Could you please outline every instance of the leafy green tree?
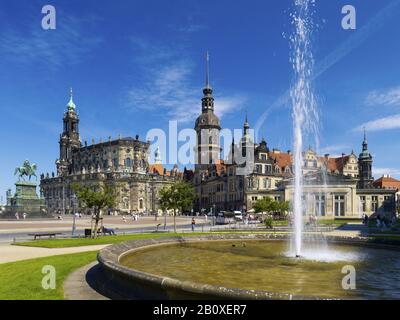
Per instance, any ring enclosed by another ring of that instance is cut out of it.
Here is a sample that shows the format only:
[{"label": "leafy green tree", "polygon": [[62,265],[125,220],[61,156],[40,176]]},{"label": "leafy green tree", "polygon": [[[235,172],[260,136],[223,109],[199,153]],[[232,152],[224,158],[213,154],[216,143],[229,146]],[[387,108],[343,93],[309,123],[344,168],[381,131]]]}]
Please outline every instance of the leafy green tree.
[{"label": "leafy green tree", "polygon": [[269,197],[268,197],[257,200],[256,203],[252,206],[256,213],[267,213],[269,214],[274,213],[278,213],[282,217],[286,217],[286,215],[290,208],[290,203],[287,201],[282,201],[284,202],[277,201]]},{"label": "leafy green tree", "polygon": [[266,213],[272,212],[272,208],[274,205],[273,203],[275,202],[272,198],[268,197],[264,197],[266,198],[259,199],[254,203],[253,208],[255,211],[255,213],[259,213],[268,212]]},{"label": "leafy green tree", "polygon": [[279,211],[281,215],[286,217],[288,212],[289,212],[290,208],[290,202],[288,201],[282,201],[284,202],[279,202],[279,208],[278,212]]},{"label": "leafy green tree", "polygon": [[93,187],[84,186],[79,184],[74,184],[72,188],[78,199],[84,206],[92,210],[94,214],[92,218],[95,223],[91,231],[91,237],[96,239],[97,235],[99,226],[99,222],[102,218],[102,210],[106,208],[111,208],[115,207],[115,190],[113,186],[107,185],[97,185]]},{"label": "leafy green tree", "polygon": [[178,209],[182,212],[185,210],[189,210],[191,209],[196,195],[193,187],[189,184],[185,182],[179,182],[169,187],[166,187],[160,190],[160,207],[164,210],[174,210],[174,231],[176,234],[176,216]]}]

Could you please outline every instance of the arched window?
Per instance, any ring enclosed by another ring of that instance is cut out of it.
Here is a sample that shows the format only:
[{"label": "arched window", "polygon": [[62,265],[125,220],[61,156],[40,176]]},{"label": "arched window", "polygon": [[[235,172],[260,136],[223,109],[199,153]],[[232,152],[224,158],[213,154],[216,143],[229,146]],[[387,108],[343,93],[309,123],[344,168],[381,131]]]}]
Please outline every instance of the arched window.
[{"label": "arched window", "polygon": [[142,211],[143,207],[143,199],[140,199],[139,202],[139,209],[141,209]]},{"label": "arched window", "polygon": [[129,157],[125,159],[125,166],[127,167],[131,167],[132,166],[132,162],[131,157],[130,159]]}]

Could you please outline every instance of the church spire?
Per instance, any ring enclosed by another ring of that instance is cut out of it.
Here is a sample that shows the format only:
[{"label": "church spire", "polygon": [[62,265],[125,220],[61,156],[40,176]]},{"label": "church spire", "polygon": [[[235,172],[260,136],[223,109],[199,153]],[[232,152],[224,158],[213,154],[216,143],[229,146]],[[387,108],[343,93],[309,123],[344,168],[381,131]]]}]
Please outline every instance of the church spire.
[{"label": "church spire", "polygon": [[73,91],[71,87],[70,90],[70,100],[67,105],[68,112],[69,111],[75,111],[76,107],[75,103],[73,101]]},{"label": "church spire", "polygon": [[368,149],[368,143],[366,133],[366,129],[364,126],[364,139],[362,144],[363,148],[363,151],[367,151]]},{"label": "church spire", "polygon": [[210,86],[209,69],[209,53],[207,50],[206,55],[206,87],[204,88],[211,88]]},{"label": "church spire", "polygon": [[207,50],[206,57],[206,80],[205,87],[203,90],[204,97],[202,99],[202,112],[205,113],[209,111],[214,111],[214,104],[213,91],[210,85],[209,70],[209,54]]},{"label": "church spire", "polygon": [[244,128],[244,135],[247,135],[250,128],[250,126],[248,120],[247,109],[246,112],[245,120],[243,128]]}]

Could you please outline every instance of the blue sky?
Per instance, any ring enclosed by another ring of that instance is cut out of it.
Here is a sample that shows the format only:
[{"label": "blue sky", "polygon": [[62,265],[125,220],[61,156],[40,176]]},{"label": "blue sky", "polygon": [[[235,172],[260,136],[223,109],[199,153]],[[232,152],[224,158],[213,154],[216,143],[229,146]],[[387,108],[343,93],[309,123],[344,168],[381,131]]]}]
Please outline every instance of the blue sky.
[{"label": "blue sky", "polygon": [[[292,80],[288,36],[291,32],[290,14],[293,0],[169,0],[124,0],[114,1],[106,0],[14,1],[6,0],[0,4],[0,102],[2,117],[0,129],[1,147],[0,168],[0,193],[4,198],[6,189],[15,185],[14,168],[27,159],[38,164],[38,173],[55,171],[54,163],[58,155],[58,141],[70,86],[74,88],[74,98],[80,116],[82,140],[87,140],[139,134],[143,138],[150,128],[168,129],[168,120],[178,119],[181,128],[192,128],[201,107],[200,101],[204,84],[204,55],[208,49],[211,57],[211,80],[216,100],[216,112],[221,116],[223,127],[241,128],[247,109],[250,124],[254,127],[259,120],[259,137],[265,137],[269,145],[284,150],[292,149],[292,138],[290,105],[277,103],[289,88]],[[400,0],[336,0],[332,1],[316,1],[314,18],[315,26],[313,45],[316,68],[315,90],[318,98],[321,117],[321,152],[333,154],[360,152],[363,126],[367,126],[370,149],[374,157],[375,178],[385,173],[400,177],[400,144],[397,139],[400,129],[400,41],[400,22],[397,18],[400,12]],[[47,4],[53,4],[57,11],[57,30],[45,31],[41,28],[42,6]],[[357,30],[341,29],[341,8],[346,4],[355,5],[357,12]],[[266,111],[265,122],[260,116]]]}]

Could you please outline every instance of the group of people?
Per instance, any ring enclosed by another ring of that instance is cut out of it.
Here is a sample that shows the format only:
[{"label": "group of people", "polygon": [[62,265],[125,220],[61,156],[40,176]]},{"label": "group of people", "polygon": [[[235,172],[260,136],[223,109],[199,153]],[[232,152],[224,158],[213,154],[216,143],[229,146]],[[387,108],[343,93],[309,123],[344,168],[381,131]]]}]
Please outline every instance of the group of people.
[{"label": "group of people", "polygon": [[[139,214],[135,213],[131,213],[131,219],[134,221],[138,221],[139,219]],[[127,219],[125,215],[122,215],[122,219],[125,224],[127,221]]]},{"label": "group of people", "polygon": [[[20,220],[20,215],[17,211],[15,214],[16,219],[19,220]],[[22,215],[23,220],[26,220],[27,216],[27,213],[24,212]]]},{"label": "group of people", "polygon": [[[392,219],[390,220],[387,216],[379,214],[377,214],[376,219],[376,227],[379,228],[385,228],[389,227],[394,226],[397,224],[397,219],[396,215],[393,215]],[[363,214],[363,224],[367,226],[369,225],[369,221],[372,219],[366,214]]]}]

